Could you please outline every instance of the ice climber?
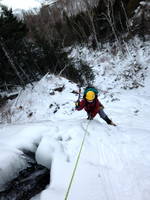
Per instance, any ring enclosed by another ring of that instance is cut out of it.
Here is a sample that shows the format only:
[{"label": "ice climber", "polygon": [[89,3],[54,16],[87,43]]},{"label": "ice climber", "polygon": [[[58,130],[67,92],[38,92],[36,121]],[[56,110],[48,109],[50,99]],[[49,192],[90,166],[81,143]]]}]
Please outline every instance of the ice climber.
[{"label": "ice climber", "polygon": [[104,107],[100,101],[98,100],[97,96],[98,92],[97,89],[91,87],[87,87],[84,92],[83,99],[81,100],[76,101],[75,103],[76,107],[74,108],[79,111],[83,109],[87,112],[87,117],[88,115],[87,119],[89,120],[93,120],[93,119],[96,115],[98,113],[102,119],[106,121],[107,124],[115,126],[117,125],[111,120],[110,120],[104,111]]}]

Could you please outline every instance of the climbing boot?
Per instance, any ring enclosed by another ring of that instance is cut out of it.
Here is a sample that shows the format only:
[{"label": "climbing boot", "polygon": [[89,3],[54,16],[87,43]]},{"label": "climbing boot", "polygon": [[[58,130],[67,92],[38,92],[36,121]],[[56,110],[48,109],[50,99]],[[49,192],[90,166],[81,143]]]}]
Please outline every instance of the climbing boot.
[{"label": "climbing boot", "polygon": [[116,124],[111,121],[110,124],[110,125],[117,126]]}]

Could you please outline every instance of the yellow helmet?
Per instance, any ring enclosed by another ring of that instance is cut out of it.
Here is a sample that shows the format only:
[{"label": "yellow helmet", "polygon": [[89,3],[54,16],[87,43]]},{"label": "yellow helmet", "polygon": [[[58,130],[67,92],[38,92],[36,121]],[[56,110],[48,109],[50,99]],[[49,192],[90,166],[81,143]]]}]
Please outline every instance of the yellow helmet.
[{"label": "yellow helmet", "polygon": [[86,94],[85,98],[89,101],[91,101],[95,99],[95,93],[92,91],[88,91]]}]

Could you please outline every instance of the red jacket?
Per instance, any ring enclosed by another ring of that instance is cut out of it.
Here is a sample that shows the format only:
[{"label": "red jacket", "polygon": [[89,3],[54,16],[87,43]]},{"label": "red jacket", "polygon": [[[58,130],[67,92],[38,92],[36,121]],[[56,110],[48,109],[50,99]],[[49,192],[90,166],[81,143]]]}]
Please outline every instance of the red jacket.
[{"label": "red jacket", "polygon": [[78,111],[83,109],[84,108],[86,112],[90,113],[92,117],[95,117],[97,113],[98,113],[101,108],[103,108],[103,106],[100,101],[96,98],[93,102],[89,102],[85,99],[83,99],[79,102],[79,106],[76,107],[76,111],[77,109]]}]

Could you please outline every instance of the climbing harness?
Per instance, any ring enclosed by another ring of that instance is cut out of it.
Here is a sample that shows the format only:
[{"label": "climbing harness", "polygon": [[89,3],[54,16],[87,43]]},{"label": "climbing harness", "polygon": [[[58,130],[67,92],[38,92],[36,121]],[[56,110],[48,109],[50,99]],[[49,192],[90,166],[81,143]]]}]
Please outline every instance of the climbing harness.
[{"label": "climbing harness", "polygon": [[90,122],[90,120],[89,120],[86,127],[83,139],[81,145],[77,158],[74,169],[72,173],[71,179],[66,193],[64,200],[67,200],[68,198],[69,193],[72,183],[74,177],[77,167],[80,157],[82,150],[85,140],[86,136],[88,132],[87,130]]}]

